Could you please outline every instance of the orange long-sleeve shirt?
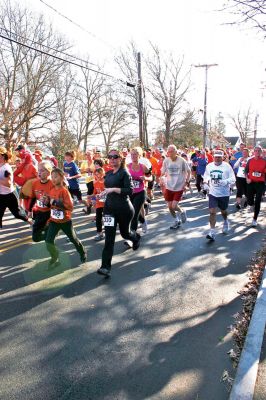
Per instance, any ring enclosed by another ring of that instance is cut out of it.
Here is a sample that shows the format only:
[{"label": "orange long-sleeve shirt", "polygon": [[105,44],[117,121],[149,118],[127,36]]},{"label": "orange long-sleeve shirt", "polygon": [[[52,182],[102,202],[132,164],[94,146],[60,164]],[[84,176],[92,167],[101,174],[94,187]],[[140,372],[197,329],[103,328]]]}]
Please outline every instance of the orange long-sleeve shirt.
[{"label": "orange long-sleeve shirt", "polygon": [[[105,190],[104,183],[104,181],[95,181],[94,184],[94,190],[93,194],[98,195]],[[100,208],[104,207],[104,202],[99,200],[96,200],[95,208]]]},{"label": "orange long-sleeve shirt", "polygon": [[46,212],[50,210],[50,206],[46,206],[41,200],[41,199],[44,195],[49,196],[50,191],[54,188],[54,186],[51,180],[49,180],[45,183],[42,183],[38,177],[37,179],[33,181],[32,186],[32,192],[30,197],[32,198],[36,198],[36,202],[34,206],[34,210],[42,212]]},{"label": "orange long-sleeve shirt", "polygon": [[68,221],[71,220],[71,217],[73,209],[73,202],[70,194],[68,190],[64,187],[55,187],[50,190],[49,196],[51,201],[54,200],[61,203],[63,205],[55,205],[51,204],[51,214],[50,221],[58,223],[63,223]]}]

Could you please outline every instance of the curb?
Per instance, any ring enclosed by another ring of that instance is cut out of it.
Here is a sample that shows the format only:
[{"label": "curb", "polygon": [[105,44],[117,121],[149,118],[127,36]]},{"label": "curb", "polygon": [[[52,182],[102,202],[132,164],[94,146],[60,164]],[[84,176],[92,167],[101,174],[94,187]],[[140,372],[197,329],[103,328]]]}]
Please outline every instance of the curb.
[{"label": "curb", "polygon": [[245,341],[244,347],[242,351],[239,364],[237,370],[236,377],[234,381],[230,395],[229,400],[252,400],[253,398],[257,376],[258,368],[266,321],[266,265],[265,267],[261,284],[258,294]]}]

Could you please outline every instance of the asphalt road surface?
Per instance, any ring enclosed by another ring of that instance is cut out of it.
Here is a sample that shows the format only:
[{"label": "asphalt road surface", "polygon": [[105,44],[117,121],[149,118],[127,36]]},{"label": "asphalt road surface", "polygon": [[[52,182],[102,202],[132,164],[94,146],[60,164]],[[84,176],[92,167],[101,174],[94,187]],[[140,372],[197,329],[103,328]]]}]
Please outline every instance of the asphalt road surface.
[{"label": "asphalt road surface", "polygon": [[61,266],[52,272],[46,270],[48,258],[44,243],[32,244],[30,240],[31,230],[26,224],[16,220],[7,212],[5,216],[4,227],[0,233],[0,270],[1,274],[0,301],[0,338],[1,348],[0,361],[1,377],[0,400],[6,400],[160,400],[228,400],[228,386],[220,380],[225,370],[234,375],[227,352],[232,346],[232,339],[228,327],[234,322],[233,315],[242,308],[238,292],[247,281],[247,266],[255,250],[259,248],[265,232],[265,202],[256,229],[250,226],[252,216],[247,211],[235,213],[231,199],[231,232],[226,236],[221,233],[222,221],[218,216],[217,240],[209,244],[205,238],[208,228],[208,209],[207,200],[200,200],[192,196],[182,202],[188,213],[188,221],[177,231],[171,231],[169,227],[173,221],[167,211],[161,196],[157,196],[148,217],[148,233],[142,237],[141,247],[137,251],[125,250],[122,238],[117,234],[111,279],[104,279],[95,273],[100,264],[103,242],[94,242],[95,228],[93,217],[84,215],[80,207],[76,206],[73,220],[79,237],[87,247],[88,261],[82,265],[72,244],[62,235],[56,239],[61,252]]}]

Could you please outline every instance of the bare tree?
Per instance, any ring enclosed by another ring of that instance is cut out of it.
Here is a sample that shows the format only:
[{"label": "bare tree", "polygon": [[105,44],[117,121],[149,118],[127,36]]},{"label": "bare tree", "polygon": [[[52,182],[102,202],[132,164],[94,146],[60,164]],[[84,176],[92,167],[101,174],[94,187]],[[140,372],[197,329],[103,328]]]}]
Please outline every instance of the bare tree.
[{"label": "bare tree", "polygon": [[[137,46],[134,41],[130,41],[126,49],[120,51],[120,53],[115,57],[115,61],[119,68],[126,81],[132,83],[134,86],[129,85],[129,86],[124,85],[120,87],[120,93],[123,95],[124,99],[132,113],[132,115],[139,114],[140,110],[138,90],[137,84],[138,78],[138,53]],[[144,98],[143,117],[143,129],[145,137],[148,137],[148,108],[146,103],[145,94],[145,85],[141,82],[143,89]]]},{"label": "bare tree", "polygon": [[167,57],[164,57],[158,46],[151,44],[152,56],[146,60],[146,64],[150,78],[148,90],[152,100],[151,108],[156,111],[163,123],[163,128],[165,136],[165,144],[170,145],[171,134],[175,128],[181,113],[183,103],[185,99],[184,97],[188,90],[190,84],[189,79],[190,71],[184,71],[183,58],[175,60],[171,54]]},{"label": "bare tree", "polygon": [[250,106],[249,109],[245,112],[241,112],[240,110],[236,116],[230,116],[230,118],[235,129],[238,131],[241,141],[247,145],[248,141],[248,140],[251,136],[253,132],[251,126],[252,126],[251,119],[252,114],[251,111]]},{"label": "bare tree", "polygon": [[0,85],[1,89],[0,126],[0,135],[9,147],[22,140],[26,142],[31,142],[31,136],[51,122],[51,109],[56,106],[57,101],[54,90],[55,84],[63,70],[63,62],[36,50],[50,49],[48,53],[52,55],[58,55],[57,51],[67,50],[68,46],[65,40],[54,33],[52,27],[46,24],[42,15],[37,17],[26,9],[22,9],[18,4],[11,5],[10,0],[5,0],[1,8],[0,19],[2,36],[11,40],[1,39],[0,48]]},{"label": "bare tree", "polygon": [[120,98],[112,91],[114,90],[110,90],[105,93],[97,103],[97,109],[99,129],[103,137],[105,145],[106,151],[108,154],[109,149],[117,143],[120,135],[124,133],[126,128],[132,125],[132,121],[130,113],[130,110],[127,105],[122,102]]},{"label": "bare tree", "polygon": [[101,97],[104,93],[104,86],[106,83],[105,79],[102,75],[93,73],[85,69],[82,69],[82,78],[76,81],[77,94],[76,92],[77,107],[74,130],[76,134],[77,140],[79,146],[83,141],[83,149],[85,153],[87,146],[89,137],[93,135],[97,131],[98,123],[98,113],[96,105],[99,101]]},{"label": "bare tree", "polygon": [[235,16],[234,21],[229,23],[233,25],[236,24],[247,24],[256,29],[265,33],[266,29],[266,7],[265,0],[228,0],[224,5],[223,11],[225,10],[229,12]]}]

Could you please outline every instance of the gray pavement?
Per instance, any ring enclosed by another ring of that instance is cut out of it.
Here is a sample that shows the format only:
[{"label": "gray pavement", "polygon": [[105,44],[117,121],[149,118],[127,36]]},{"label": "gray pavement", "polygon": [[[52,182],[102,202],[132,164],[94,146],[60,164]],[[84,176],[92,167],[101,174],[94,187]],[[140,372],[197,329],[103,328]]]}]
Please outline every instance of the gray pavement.
[{"label": "gray pavement", "polygon": [[[188,214],[188,222],[175,233],[168,229],[172,221],[160,196],[153,203],[152,212],[148,215],[149,231],[142,239],[141,247],[138,251],[124,250],[122,237],[117,235],[111,280],[102,279],[95,272],[99,266],[103,243],[94,243],[95,227],[91,217],[83,216],[78,206],[74,215],[74,222],[79,236],[88,249],[88,262],[80,266],[78,257],[72,245],[61,235],[57,242],[62,252],[62,266],[52,273],[45,270],[48,258],[44,244],[27,244],[30,229],[7,214],[1,234],[0,257],[1,272],[0,325],[1,354],[0,359],[2,381],[0,391],[1,400],[61,399],[68,400],[140,400],[144,399],[181,400],[224,400],[229,398],[227,386],[220,381],[224,371],[234,374],[227,352],[232,346],[232,339],[228,329],[233,322],[233,315],[242,308],[238,292],[247,281],[247,264],[254,251],[260,247],[265,230],[265,221],[256,228],[250,228],[251,215],[236,213],[231,218],[231,233],[226,236],[218,233],[216,243],[207,243],[205,236],[208,226],[207,201],[190,198],[183,202]],[[218,225],[220,232],[222,223],[219,216]]]}]

